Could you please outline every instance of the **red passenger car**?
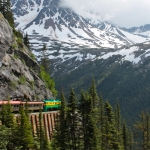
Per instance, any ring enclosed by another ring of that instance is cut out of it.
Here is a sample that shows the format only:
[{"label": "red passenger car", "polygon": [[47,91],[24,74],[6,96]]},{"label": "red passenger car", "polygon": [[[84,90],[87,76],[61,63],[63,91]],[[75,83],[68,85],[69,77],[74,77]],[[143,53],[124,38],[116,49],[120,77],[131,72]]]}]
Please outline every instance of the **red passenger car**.
[{"label": "red passenger car", "polygon": [[[30,102],[27,102],[28,106],[28,110],[30,111],[34,111],[32,112],[36,111],[40,111],[38,110],[43,109],[43,104],[45,103],[41,102],[34,101]],[[21,105],[25,106],[26,102],[18,101],[16,101],[10,100],[10,103],[12,107],[13,111],[14,112],[18,112],[19,110],[20,105]],[[3,104],[7,104],[9,102],[4,100],[2,101],[0,101],[0,111],[2,111],[2,106]]]}]

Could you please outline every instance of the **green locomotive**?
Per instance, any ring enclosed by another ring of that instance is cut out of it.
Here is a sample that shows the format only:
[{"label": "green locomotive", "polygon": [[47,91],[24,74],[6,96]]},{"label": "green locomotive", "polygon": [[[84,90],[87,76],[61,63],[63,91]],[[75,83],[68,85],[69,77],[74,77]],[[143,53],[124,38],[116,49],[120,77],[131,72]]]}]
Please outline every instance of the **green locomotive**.
[{"label": "green locomotive", "polygon": [[43,109],[44,113],[45,112],[53,110],[57,110],[60,109],[61,103],[62,102],[58,99],[54,100],[56,99],[51,99],[47,100],[42,101],[44,102]]}]

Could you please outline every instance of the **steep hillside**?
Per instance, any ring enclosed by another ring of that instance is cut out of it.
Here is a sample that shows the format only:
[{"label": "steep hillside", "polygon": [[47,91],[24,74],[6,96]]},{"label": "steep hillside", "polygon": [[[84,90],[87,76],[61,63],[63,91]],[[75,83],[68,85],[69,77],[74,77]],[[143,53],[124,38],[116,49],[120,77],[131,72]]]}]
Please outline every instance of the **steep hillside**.
[{"label": "steep hillside", "polygon": [[80,55],[80,57],[76,56],[73,57],[59,65],[58,69],[56,70],[54,75],[57,87],[59,91],[63,86],[67,95],[70,88],[74,88],[79,95],[81,89],[87,89],[91,83],[91,79],[94,78],[96,82],[97,88],[98,93],[103,95],[104,99],[109,101],[110,103],[114,105],[118,98],[121,108],[122,113],[125,117],[133,119],[138,117],[142,110],[146,111],[150,111],[150,104],[149,100],[150,96],[149,90],[150,90],[150,43],[148,42],[144,44],[139,44],[126,48],[116,50],[118,51],[111,52],[107,51],[107,53],[102,50],[88,51],[88,55],[84,54]]},{"label": "steep hillside", "polygon": [[47,89],[44,82],[39,76],[40,71],[41,71],[39,66],[35,59],[34,59],[33,55],[23,43],[22,43],[21,39],[13,35],[12,29],[1,13],[0,14],[0,100],[4,100],[9,98],[7,97],[14,98],[21,98],[26,99],[31,101],[38,100],[40,101],[47,98],[53,98],[53,95],[51,91]]}]

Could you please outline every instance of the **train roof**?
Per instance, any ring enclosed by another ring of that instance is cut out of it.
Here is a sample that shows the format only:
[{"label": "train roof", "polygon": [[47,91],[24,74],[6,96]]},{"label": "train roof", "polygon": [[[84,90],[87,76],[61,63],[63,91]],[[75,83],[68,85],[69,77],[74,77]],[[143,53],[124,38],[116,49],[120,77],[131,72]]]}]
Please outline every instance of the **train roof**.
[{"label": "train roof", "polygon": [[[20,104],[25,104],[26,102],[18,101],[14,101],[10,100],[10,104],[17,104],[15,105]],[[33,101],[31,102],[27,102],[29,104],[43,104],[43,102],[39,102],[35,101],[36,102]],[[0,101],[0,105],[5,104],[9,103],[7,102],[9,101]]]},{"label": "train roof", "polygon": [[61,101],[58,99],[47,99],[49,100],[44,100],[44,102],[50,102],[57,101]]}]

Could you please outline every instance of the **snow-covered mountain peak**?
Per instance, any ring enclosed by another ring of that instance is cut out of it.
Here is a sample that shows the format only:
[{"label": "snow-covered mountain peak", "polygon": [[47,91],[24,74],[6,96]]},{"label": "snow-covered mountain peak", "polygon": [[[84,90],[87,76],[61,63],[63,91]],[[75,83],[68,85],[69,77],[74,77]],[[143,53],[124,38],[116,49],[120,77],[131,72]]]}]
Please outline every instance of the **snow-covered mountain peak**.
[{"label": "snow-covered mountain peak", "polygon": [[[96,48],[105,47],[110,48],[121,47],[125,45],[130,45],[135,43],[142,42],[146,41],[147,38],[136,35],[134,35],[115,26],[107,22],[98,22],[97,20],[90,22],[81,16],[77,14],[72,10],[68,8],[63,7],[59,4],[61,0],[12,0],[12,2],[16,28],[21,29],[28,33],[32,43],[45,43],[49,46],[51,45],[50,43],[54,40],[63,43],[67,43],[78,47],[83,46],[83,47]],[[34,49],[37,47],[33,44]]]}]

